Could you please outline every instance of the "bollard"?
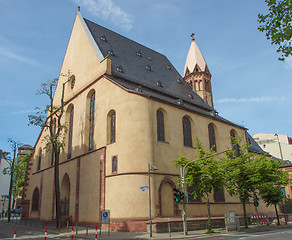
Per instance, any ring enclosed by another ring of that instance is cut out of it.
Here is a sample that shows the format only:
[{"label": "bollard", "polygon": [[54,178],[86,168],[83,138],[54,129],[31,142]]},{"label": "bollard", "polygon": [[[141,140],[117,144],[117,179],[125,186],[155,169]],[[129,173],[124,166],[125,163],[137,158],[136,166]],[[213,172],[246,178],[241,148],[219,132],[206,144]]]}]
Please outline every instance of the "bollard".
[{"label": "bollard", "polygon": [[94,229],[96,229],[95,236],[95,240],[99,239],[97,237],[97,232],[98,228],[96,224],[96,228]]},{"label": "bollard", "polygon": [[47,240],[47,226],[45,229],[45,235],[44,240]]},{"label": "bollard", "polygon": [[86,235],[88,235],[88,224],[86,227]]},{"label": "bollard", "polygon": [[69,232],[69,220],[67,220],[67,232]]},{"label": "bollard", "polygon": [[168,227],[169,233],[169,237],[171,237],[171,232],[170,219],[168,217]]},{"label": "bollard", "polygon": [[76,222],[76,235],[78,235],[78,222]]},{"label": "bollard", "polygon": [[74,228],[72,225],[71,238],[71,240],[73,240]]},{"label": "bollard", "polygon": [[15,229],[14,232],[13,240],[16,240],[16,235],[17,229]]}]

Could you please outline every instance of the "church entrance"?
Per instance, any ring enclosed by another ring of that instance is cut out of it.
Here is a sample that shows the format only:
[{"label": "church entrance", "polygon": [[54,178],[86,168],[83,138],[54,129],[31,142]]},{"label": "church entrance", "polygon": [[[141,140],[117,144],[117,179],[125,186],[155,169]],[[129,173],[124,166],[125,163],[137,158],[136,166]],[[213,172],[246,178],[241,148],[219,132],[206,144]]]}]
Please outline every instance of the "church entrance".
[{"label": "church entrance", "polygon": [[61,204],[61,215],[64,216],[69,216],[70,197],[70,182],[68,174],[65,174],[62,181],[60,194]]}]

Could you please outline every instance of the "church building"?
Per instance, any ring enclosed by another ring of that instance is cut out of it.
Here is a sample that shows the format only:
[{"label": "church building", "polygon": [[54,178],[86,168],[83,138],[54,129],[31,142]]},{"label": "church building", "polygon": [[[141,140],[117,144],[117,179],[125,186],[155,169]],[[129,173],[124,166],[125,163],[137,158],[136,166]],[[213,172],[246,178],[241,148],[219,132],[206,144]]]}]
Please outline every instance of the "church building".
[{"label": "church building", "polygon": [[[148,181],[151,187],[151,213],[154,231],[163,231],[163,222],[168,219],[174,223],[181,224],[182,205],[174,201],[173,188],[179,184],[179,169],[174,166],[172,162],[180,153],[191,159],[196,159],[197,152],[194,146],[194,137],[198,136],[207,150],[214,145],[217,152],[223,151],[231,147],[230,136],[245,136],[246,129],[220,116],[214,109],[211,82],[211,73],[203,56],[193,36],[187,57],[183,77],[179,73],[166,56],[88,20],[78,10],[67,48],[54,98],[56,106],[60,101],[63,83],[67,80],[63,75],[70,71],[74,76],[71,81],[65,84],[65,112],[62,121],[68,128],[65,134],[65,146],[60,156],[60,186],[63,218],[80,225],[101,225],[101,212],[105,210],[110,212],[111,230],[145,232],[149,224],[149,202]],[[51,152],[46,151],[44,139],[48,132],[43,130],[40,134],[34,148],[34,155],[29,159],[23,195],[23,218],[38,219],[49,222],[55,220],[54,167]],[[238,217],[242,215],[242,206],[239,199],[230,197],[223,188],[221,192],[214,192],[210,199],[212,219],[224,224],[224,214],[228,211],[234,211]],[[208,215],[204,200],[194,200],[190,198],[186,206],[188,221],[202,221]],[[247,207],[248,214],[255,214],[255,208],[251,202]],[[159,169],[152,171],[148,180],[148,169],[149,164]],[[263,203],[258,209],[259,213],[268,211]]]}]

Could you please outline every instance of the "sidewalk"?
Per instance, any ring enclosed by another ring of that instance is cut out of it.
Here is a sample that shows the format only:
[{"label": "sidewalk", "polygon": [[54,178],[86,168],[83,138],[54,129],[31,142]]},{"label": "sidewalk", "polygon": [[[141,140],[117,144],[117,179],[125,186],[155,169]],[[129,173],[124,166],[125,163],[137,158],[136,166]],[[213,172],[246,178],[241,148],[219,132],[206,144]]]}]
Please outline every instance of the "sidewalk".
[{"label": "sidewalk", "polygon": [[[123,240],[134,239],[140,240],[149,239],[185,239],[206,236],[205,230],[201,230],[189,231],[188,235],[184,236],[183,232],[162,233],[153,233],[152,238],[150,238],[150,233],[141,233],[119,232],[110,232],[108,237],[108,231],[104,230],[101,231],[101,236],[99,236],[100,232],[98,228],[98,239],[108,239],[106,240],[115,239]],[[48,229],[48,239],[50,234],[58,234],[62,236],[71,236],[72,226],[67,227],[63,227],[60,231],[51,225],[45,225],[44,222],[34,220],[32,221],[28,220],[27,222],[18,220],[10,223],[11,224],[24,226],[28,228],[32,228],[41,232],[44,232],[44,228],[47,227]],[[244,233],[251,233],[260,232],[273,231],[277,229],[292,229],[292,222],[290,222],[286,225],[279,225],[281,226],[273,225],[268,226],[264,225],[250,225],[248,229],[241,227],[239,232]],[[92,228],[88,228],[80,226],[78,226],[77,230],[78,234],[76,234],[76,226],[73,226],[74,232],[74,239],[78,239],[79,237],[89,239],[95,239],[96,230]],[[215,231],[214,235],[219,235],[228,233],[223,227],[219,229],[214,229]]]}]

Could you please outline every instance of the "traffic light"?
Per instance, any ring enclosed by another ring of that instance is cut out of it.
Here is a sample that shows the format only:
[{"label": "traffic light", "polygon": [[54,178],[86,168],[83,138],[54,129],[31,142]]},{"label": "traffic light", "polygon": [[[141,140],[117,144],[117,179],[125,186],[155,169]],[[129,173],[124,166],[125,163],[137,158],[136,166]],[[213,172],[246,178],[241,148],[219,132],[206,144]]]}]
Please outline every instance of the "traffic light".
[{"label": "traffic light", "polygon": [[178,203],[182,200],[183,200],[185,196],[184,194],[185,193],[181,191],[180,192],[179,187],[176,187],[172,190],[174,190],[174,201]]},{"label": "traffic light", "polygon": [[178,187],[176,187],[172,190],[174,190],[174,201],[178,203],[179,201],[180,203],[180,192]]}]

